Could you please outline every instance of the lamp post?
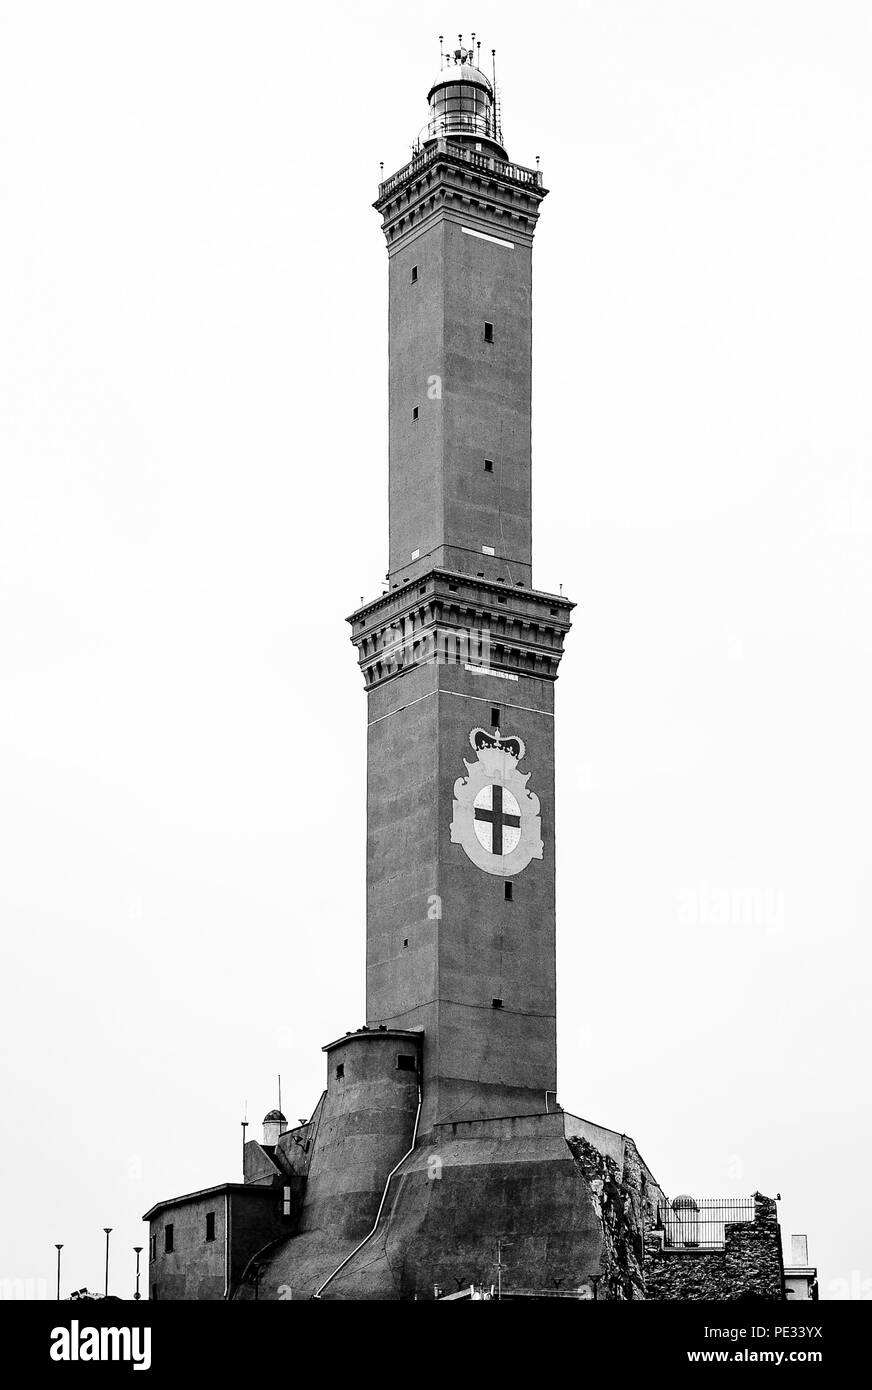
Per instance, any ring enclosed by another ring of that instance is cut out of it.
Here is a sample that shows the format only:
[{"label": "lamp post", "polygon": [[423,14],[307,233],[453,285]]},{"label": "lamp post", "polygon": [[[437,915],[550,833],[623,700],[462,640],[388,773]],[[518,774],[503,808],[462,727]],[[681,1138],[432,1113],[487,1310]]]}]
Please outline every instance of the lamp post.
[{"label": "lamp post", "polygon": [[513,1242],[498,1238],[498,1249],[497,1272],[498,1277],[497,1284],[497,1299],[501,1302],[502,1290],[502,1248],[507,1245],[511,1245]]},{"label": "lamp post", "polygon": [[134,1247],[134,1252],[136,1256],[136,1290],[134,1296],[134,1301],[140,1301],[141,1297],[139,1289],[140,1279],[140,1257],[143,1247]]},{"label": "lamp post", "polygon": [[104,1297],[108,1297],[109,1260],[109,1238],[113,1228],[103,1228],[106,1235],[105,1273],[105,1278]]},{"label": "lamp post", "polygon": [[61,1251],[63,1248],[63,1244],[56,1243],[57,1257],[57,1300],[60,1301],[61,1297]]}]

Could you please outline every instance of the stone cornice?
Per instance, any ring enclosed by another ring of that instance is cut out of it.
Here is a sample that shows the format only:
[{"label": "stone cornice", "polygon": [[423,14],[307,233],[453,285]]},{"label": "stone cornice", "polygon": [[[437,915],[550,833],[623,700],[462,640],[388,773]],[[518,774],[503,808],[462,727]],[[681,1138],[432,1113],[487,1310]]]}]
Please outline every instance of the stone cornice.
[{"label": "stone cornice", "polygon": [[[390,248],[401,243],[441,213],[453,212],[459,217],[480,219],[482,227],[517,241],[531,242],[538,217],[538,208],[547,191],[540,183],[512,178],[502,172],[503,167],[519,170],[521,166],[503,166],[501,161],[475,155],[454,152],[450,146],[427,152],[426,162],[421,155],[407,166],[407,176],[396,184],[389,180],[381,187],[391,189],[373,205],[383,216],[383,229]],[[539,172],[524,170],[531,176]]]},{"label": "stone cornice", "polygon": [[477,668],[555,681],[574,604],[564,597],[521,587],[513,587],[444,570],[433,570],[361,607],[348,618],[367,688],[373,688],[418,665],[435,663],[470,664]]}]

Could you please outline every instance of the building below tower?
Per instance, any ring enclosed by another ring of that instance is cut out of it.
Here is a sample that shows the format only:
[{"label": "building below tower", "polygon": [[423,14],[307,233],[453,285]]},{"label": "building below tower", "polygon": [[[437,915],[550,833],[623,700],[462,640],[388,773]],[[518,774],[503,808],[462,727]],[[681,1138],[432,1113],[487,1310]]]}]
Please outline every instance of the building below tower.
[{"label": "building below tower", "polygon": [[669,1201],[630,1137],[572,1115],[556,1105],[540,1113],[446,1122],[419,1133],[421,1107],[420,1038],[410,1031],[362,1028],[326,1046],[327,1085],[308,1122],[245,1144],[245,1183],[224,1185],[158,1204],[145,1215],[150,1224],[149,1287],[154,1298],[409,1300],[439,1298],[500,1283],[505,1297],[623,1300],[784,1299],[787,1295],[775,1201],[765,1197],[700,1201],[685,1196]]}]

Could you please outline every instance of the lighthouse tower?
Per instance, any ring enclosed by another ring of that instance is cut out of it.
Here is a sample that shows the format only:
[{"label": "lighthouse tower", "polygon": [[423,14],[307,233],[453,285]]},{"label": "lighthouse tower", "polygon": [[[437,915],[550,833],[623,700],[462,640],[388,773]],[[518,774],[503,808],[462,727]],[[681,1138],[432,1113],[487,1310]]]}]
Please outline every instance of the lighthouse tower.
[{"label": "lighthouse tower", "polygon": [[[556,1098],[554,695],[572,603],[533,586],[531,416],[532,246],[544,189],[541,172],[511,161],[502,133],[495,77],[461,41],[428,89],[429,117],[407,164],[381,183],[376,201],[389,253],[389,561],[383,592],[348,618],[367,696],[366,1021],[326,1044],[326,1086],[308,1117],[292,1127],[274,1110],[264,1120],[263,1140],[244,1143],[244,1183],[198,1190],[149,1209],[151,1297],[404,1300],[450,1297],[496,1284],[504,1297],[782,1297],[783,1276],[775,1203],[760,1196],[707,1221],[676,1244],[674,1207],[703,1208],[689,1196],[670,1205],[630,1137],[569,1113]],[[689,1266],[686,1252],[703,1244],[702,1225],[723,1232],[723,1259]]]},{"label": "lighthouse tower", "polygon": [[349,619],[366,686],[368,715],[367,1024],[420,1033],[423,1089],[421,1133],[444,1121],[546,1111],[556,1088],[555,953],[554,689],[572,604],[532,586],[531,362],[533,237],[545,189],[540,171],[510,161],[502,139],[494,83],[462,45],[446,59],[429,90],[429,119],[411,162],[381,183],[377,203],[389,255],[389,564],[386,592]]}]

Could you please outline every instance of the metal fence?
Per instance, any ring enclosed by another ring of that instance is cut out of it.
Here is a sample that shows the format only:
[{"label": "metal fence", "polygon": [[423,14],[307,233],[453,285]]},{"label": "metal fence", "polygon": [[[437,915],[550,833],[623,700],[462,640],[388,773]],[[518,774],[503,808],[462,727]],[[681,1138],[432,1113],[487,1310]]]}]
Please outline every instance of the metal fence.
[{"label": "metal fence", "polygon": [[724,1247],[727,1225],[738,1222],[749,1222],[755,1219],[754,1198],[698,1199],[681,1195],[670,1202],[665,1199],[658,1203],[656,1228],[664,1232],[664,1248],[681,1249],[718,1249]]}]

